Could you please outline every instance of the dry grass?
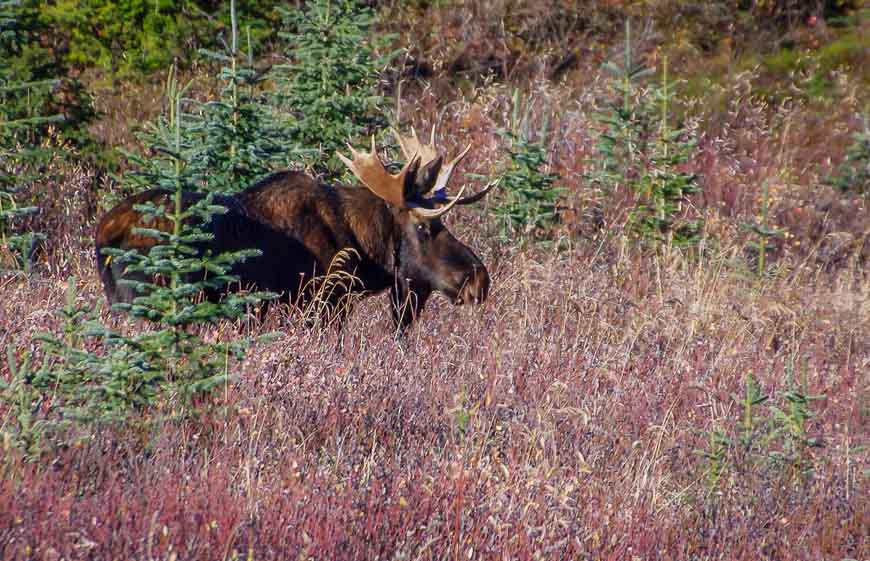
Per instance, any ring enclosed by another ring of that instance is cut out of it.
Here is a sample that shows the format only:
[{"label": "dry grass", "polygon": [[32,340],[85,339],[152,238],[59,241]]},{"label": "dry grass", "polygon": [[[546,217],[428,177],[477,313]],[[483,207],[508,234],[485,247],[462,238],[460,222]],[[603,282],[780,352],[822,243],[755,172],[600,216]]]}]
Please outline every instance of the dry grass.
[{"label": "dry grass", "polygon": [[[867,452],[858,449],[867,439],[867,372],[870,365],[870,284],[847,271],[830,277],[816,271],[772,279],[761,285],[733,274],[728,251],[693,262],[676,253],[648,259],[611,243],[581,245],[557,256],[524,251],[496,263],[492,299],[479,312],[436,301],[405,341],[394,343],[384,302],[370,300],[354,313],[343,331],[320,332],[270,316],[260,329],[282,329],[282,338],[252,351],[225,394],[215,396],[212,412],[198,420],[166,425],[144,450],[105,434],[80,448],[62,451],[51,464],[27,464],[8,456],[0,499],[0,550],[6,558],[213,558],[234,552],[259,558],[315,557],[320,558],[625,558],[858,558],[867,552]],[[734,430],[741,413],[731,395],[742,395],[745,375],[752,372],[780,407],[788,369],[806,360],[810,393],[824,395],[807,430],[826,444],[809,452],[815,474],[800,480],[764,462],[757,465],[732,455],[720,485],[707,486],[705,461],[692,453],[715,427]],[[0,309],[6,330],[1,342],[26,348],[34,330],[54,327],[50,312],[63,302],[64,278],[8,282]],[[96,279],[90,274],[81,284],[82,298],[97,299]],[[468,238],[473,223],[455,227]]]}]

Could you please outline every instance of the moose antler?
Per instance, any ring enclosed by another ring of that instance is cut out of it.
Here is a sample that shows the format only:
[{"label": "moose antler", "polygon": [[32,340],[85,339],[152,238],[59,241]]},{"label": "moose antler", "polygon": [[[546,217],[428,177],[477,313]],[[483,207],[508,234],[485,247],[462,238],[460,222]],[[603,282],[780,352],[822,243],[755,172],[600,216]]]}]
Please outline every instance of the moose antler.
[{"label": "moose antler", "polygon": [[[471,144],[445,166],[441,166],[442,159],[434,145],[435,127],[433,127],[428,145],[421,143],[414,128],[410,137],[403,136],[393,131],[407,160],[406,164],[397,175],[392,175],[386,170],[377,153],[374,136],[370,155],[359,152],[349,145],[353,161],[338,152],[340,159],[368,189],[387,202],[399,207],[407,208],[422,218],[433,219],[443,215],[456,205],[470,204],[483,198],[499,181],[490,183],[479,193],[463,198],[466,186],[462,187],[456,197],[449,197],[446,192],[446,187],[456,166],[467,154],[471,148]],[[433,197],[425,198],[425,193],[434,191]]]},{"label": "moose antler", "polygon": [[340,153],[336,153],[338,157],[367,188],[380,198],[400,208],[406,206],[405,195],[409,182],[413,182],[420,164],[420,159],[416,154],[411,157],[399,173],[395,175],[389,173],[381,161],[377,153],[374,136],[372,136],[371,154],[366,154],[357,151],[348,143],[353,160],[349,159]]},{"label": "moose antler", "polygon": [[433,126],[430,137],[429,145],[425,145],[420,142],[414,128],[412,128],[412,136],[408,137],[400,135],[395,129],[391,130],[398,140],[405,158],[409,160],[414,154],[420,155],[423,166],[438,157],[437,150],[434,145],[434,140],[436,128]]},{"label": "moose antler", "polygon": [[[438,151],[435,145],[436,126],[433,125],[430,135],[430,139],[428,144],[421,143],[414,128],[410,129],[412,133],[411,137],[401,135],[394,128],[392,132],[397,138],[406,159],[417,153],[421,158],[421,166],[425,166],[438,157]],[[446,187],[456,166],[470,151],[472,144],[469,144],[464,151],[446,165],[441,167],[436,180],[431,186],[427,186],[423,192],[418,192],[417,196],[422,197],[432,191],[436,191],[436,199],[442,199],[446,197]]]},{"label": "moose antler", "polygon": [[482,190],[475,194],[467,197],[461,197],[461,194],[454,197],[447,196],[442,192],[443,197],[438,198],[436,192],[436,197],[433,197],[434,200],[438,200],[446,203],[455,202],[456,205],[468,205],[477,202],[485,197],[488,193],[491,190],[495,187],[500,184],[501,179],[497,179],[487,184]]}]

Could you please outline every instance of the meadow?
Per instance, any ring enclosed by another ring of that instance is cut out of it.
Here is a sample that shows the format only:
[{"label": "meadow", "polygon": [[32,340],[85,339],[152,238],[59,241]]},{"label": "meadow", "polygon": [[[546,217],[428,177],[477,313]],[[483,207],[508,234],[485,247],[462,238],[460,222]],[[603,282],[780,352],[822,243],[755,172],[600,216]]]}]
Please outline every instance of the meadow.
[{"label": "meadow", "polygon": [[[196,398],[194,415],[177,415],[168,401],[137,413],[147,423],[110,425],[32,455],[15,443],[24,409],[8,399],[0,401],[0,559],[519,559],[841,560],[870,558],[868,415],[870,383],[869,193],[835,187],[829,182],[865,124],[867,91],[859,70],[832,69],[827,100],[806,95],[809,77],[793,76],[791,99],[775,99],[763,66],[737,71],[681,98],[675,112],[695,143],[679,171],[697,175],[700,191],[682,200],[679,212],[704,224],[691,246],[641,238],[628,227],[641,195],[627,188],[602,189],[589,175],[600,161],[601,99],[614,92],[594,55],[557,81],[519,57],[494,80],[468,73],[496,50],[498,29],[467,25],[477,8],[423,7],[420,20],[412,9],[385,2],[380,8],[401,36],[435,24],[443,33],[420,44],[417,56],[434,62],[430,81],[409,63],[401,102],[405,124],[427,131],[434,122],[448,154],[473,145],[456,178],[478,188],[502,171],[510,142],[502,132],[520,125],[548,148],[545,171],[559,176],[558,220],[537,227],[504,229],[498,191],[476,206],[448,214],[447,226],[485,262],[493,284],[482,307],[457,307],[436,295],[414,327],[397,339],[385,295],[362,300],[343,327],[309,326],[290,308],[194,328],[205,341],[218,343],[239,336],[277,335],[253,343],[222,385]],[[95,164],[56,158],[47,162],[23,193],[41,207],[27,225],[47,236],[29,271],[4,271],[0,277],[0,378],[8,383],[28,352],[35,365],[45,358],[38,334],[64,335],[63,310],[72,278],[74,303],[93,307],[101,322],[125,333],[156,328],[109,309],[94,267],[93,231],[118,181]],[[160,112],[162,83],[158,80],[97,98],[103,116],[90,130],[115,146],[133,146],[141,112]],[[674,73],[699,71],[674,47]],[[36,421],[57,397],[49,394],[28,410]],[[620,52],[619,31],[603,52]],[[454,57],[457,36],[467,49]]]}]

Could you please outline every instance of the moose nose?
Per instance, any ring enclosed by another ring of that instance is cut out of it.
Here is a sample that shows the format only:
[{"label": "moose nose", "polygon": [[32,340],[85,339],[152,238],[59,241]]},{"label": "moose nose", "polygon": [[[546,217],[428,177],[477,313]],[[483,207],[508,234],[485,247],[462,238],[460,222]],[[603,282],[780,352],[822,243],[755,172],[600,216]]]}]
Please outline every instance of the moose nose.
[{"label": "moose nose", "polygon": [[487,299],[490,283],[490,281],[487,270],[482,267],[475,267],[466,279],[460,292],[459,297],[459,301],[463,303],[481,304]]}]

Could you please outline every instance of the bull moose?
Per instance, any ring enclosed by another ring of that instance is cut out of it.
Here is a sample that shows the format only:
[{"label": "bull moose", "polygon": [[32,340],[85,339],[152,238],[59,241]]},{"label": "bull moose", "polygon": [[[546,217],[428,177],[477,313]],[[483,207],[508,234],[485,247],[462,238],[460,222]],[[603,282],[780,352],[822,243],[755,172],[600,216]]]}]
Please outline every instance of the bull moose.
[{"label": "bull moose", "polygon": [[[234,195],[215,198],[228,212],[214,216],[204,228],[213,238],[203,250],[218,252],[252,248],[261,250],[261,255],[236,264],[231,272],[239,279],[239,285],[274,292],[298,305],[310,297],[311,279],[322,278],[337,261],[353,281],[331,292],[329,310],[334,311],[336,302],[349,295],[365,296],[389,290],[393,320],[400,330],[409,326],[423,309],[432,291],[439,291],[456,304],[480,304],[486,299],[490,284],[489,274],[478,256],[449,232],[440,219],[453,208],[479,201],[494,187],[492,182],[474,196],[463,197],[464,186],[456,196],[447,196],[446,187],[457,165],[469,153],[470,145],[446,165],[434,145],[435,128],[427,145],[419,140],[414,131],[410,137],[396,134],[406,161],[397,175],[388,172],[377,153],[373,137],[370,153],[359,152],[349,145],[352,159],[337,154],[363,186],[325,185],[298,171],[278,172]],[[158,205],[170,201],[170,191],[154,189],[127,198],[106,214],[98,225],[95,238],[98,270],[109,302],[131,302],[137,293],[118,279],[129,278],[122,265],[103,256],[103,248],[146,251],[156,244],[155,239],[138,233],[135,228],[154,227],[168,231],[169,225],[150,222],[134,207],[148,201]],[[186,206],[205,195],[185,192],[182,201]],[[206,294],[209,299],[219,298],[221,294]]]}]

